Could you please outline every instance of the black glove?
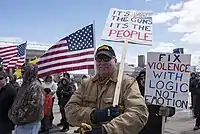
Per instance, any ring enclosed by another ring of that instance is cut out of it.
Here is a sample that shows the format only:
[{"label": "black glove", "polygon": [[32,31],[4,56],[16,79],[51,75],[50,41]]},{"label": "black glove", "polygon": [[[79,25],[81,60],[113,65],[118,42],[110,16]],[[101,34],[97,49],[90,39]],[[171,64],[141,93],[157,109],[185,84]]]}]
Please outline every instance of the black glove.
[{"label": "black glove", "polygon": [[173,107],[167,107],[161,106],[159,109],[159,115],[161,116],[170,117],[174,115],[175,113],[175,108]]},{"label": "black glove", "polygon": [[98,128],[94,128],[90,131],[85,131],[84,134],[107,134],[107,133],[104,127],[100,127]]},{"label": "black glove", "polygon": [[91,118],[92,123],[97,124],[103,123],[104,122],[109,121],[118,116],[123,112],[123,107],[121,106],[118,106],[114,107],[110,107],[103,109],[94,110],[91,114],[90,116]]}]

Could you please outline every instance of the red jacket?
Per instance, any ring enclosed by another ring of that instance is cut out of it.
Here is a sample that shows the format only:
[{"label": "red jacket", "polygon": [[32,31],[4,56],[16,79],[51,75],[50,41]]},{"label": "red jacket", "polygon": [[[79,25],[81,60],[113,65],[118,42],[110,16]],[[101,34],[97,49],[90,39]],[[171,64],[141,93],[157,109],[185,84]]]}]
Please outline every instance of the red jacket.
[{"label": "red jacket", "polygon": [[50,114],[51,109],[53,105],[52,99],[52,95],[50,94],[45,94],[44,105],[44,116],[49,116]]}]

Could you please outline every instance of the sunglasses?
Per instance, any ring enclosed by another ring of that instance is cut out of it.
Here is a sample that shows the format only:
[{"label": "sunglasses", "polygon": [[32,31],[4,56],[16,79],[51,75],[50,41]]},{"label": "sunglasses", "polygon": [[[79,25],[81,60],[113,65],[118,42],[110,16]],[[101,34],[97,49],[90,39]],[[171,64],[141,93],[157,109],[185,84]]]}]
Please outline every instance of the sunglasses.
[{"label": "sunglasses", "polygon": [[94,58],[96,59],[95,60],[98,62],[105,61],[103,62],[108,62],[113,58],[106,56],[98,56]]},{"label": "sunglasses", "polygon": [[145,80],[145,78],[140,78],[140,80]]}]

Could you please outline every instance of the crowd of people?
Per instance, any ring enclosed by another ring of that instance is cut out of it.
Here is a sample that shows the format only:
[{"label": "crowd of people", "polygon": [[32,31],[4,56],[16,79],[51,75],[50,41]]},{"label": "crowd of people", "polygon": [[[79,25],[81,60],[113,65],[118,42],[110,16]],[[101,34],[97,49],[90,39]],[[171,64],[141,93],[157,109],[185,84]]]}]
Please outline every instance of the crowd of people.
[{"label": "crowd of people", "polygon": [[60,110],[62,115],[61,123],[63,127],[62,132],[69,130],[69,124],[66,120],[64,109],[64,106],[70,98],[75,90],[75,86],[70,80],[70,76],[68,73],[64,73],[63,76],[58,83],[54,82],[53,77],[51,76],[46,76],[43,81],[37,78],[38,66],[34,64],[29,63],[23,66],[22,73],[22,77],[23,81],[21,85],[16,82],[16,76],[8,76],[7,73],[2,70],[0,72],[0,106],[1,104],[0,113],[0,134],[12,134],[13,129],[15,134],[27,134],[48,133],[52,126],[54,117],[53,114],[53,106],[56,95],[59,101]]},{"label": "crowd of people", "polygon": [[[175,107],[167,107],[150,104],[144,100],[146,71],[142,70],[136,78],[131,77],[124,74],[121,86],[119,101],[119,105],[113,106],[113,98],[118,77],[117,62],[115,52],[111,46],[103,45],[97,49],[95,56],[95,62],[97,71],[96,75],[91,77],[83,76],[81,83],[77,91],[74,84],[70,77],[69,73],[64,73],[57,83],[54,81],[52,76],[46,76],[43,81],[37,78],[37,74],[38,68],[36,64],[30,64],[32,63],[25,64],[22,70],[22,74],[23,80],[22,85],[18,85],[14,76],[9,76],[9,81],[7,81],[7,75],[4,71],[0,71],[0,134],[12,134],[13,129],[15,134],[28,134],[49,133],[49,131],[52,127],[54,117],[53,114],[53,109],[55,98],[57,98],[60,109],[61,117],[62,117],[58,126],[62,126],[61,132],[68,132],[70,124],[72,126],[82,127],[74,132],[85,134],[155,134],[161,134],[162,128],[162,117],[170,117],[175,114]],[[200,127],[200,109],[197,104],[198,100],[200,100],[198,88],[200,84],[196,74],[192,73],[190,81],[190,89],[192,96],[192,105],[191,109],[193,109],[194,115],[197,118],[194,130],[198,130]],[[92,128],[83,128],[83,122]]]}]

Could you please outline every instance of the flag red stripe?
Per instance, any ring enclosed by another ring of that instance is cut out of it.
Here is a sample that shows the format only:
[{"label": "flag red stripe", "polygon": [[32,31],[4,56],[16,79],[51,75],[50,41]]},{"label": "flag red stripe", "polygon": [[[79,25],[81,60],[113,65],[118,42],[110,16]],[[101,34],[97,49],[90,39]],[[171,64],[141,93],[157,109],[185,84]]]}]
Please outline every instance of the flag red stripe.
[{"label": "flag red stripe", "polygon": [[[46,60],[42,60],[38,62],[38,65],[46,63],[50,61],[56,61],[57,60],[71,58],[78,57],[87,55],[94,54],[94,51],[86,51],[88,52],[76,53],[78,54],[65,55],[53,58],[48,59]],[[66,54],[68,54],[67,52]]]},{"label": "flag red stripe", "polygon": [[15,48],[17,46],[3,46],[5,47],[0,47],[0,50],[11,48]]},{"label": "flag red stripe", "polygon": [[5,54],[3,53],[13,52],[11,53],[16,52],[17,54],[16,49],[17,48],[12,48],[5,50],[1,49],[4,50],[0,52],[1,55]]},{"label": "flag red stripe", "polygon": [[41,56],[42,57],[40,58],[45,57],[57,54],[66,53],[69,51],[65,49],[66,50],[59,50],[54,52],[46,53],[45,54]]},{"label": "flag red stripe", "polygon": [[49,50],[58,48],[66,46],[66,43],[62,43],[64,44],[56,44],[49,48]]},{"label": "flag red stripe", "polygon": [[[13,57],[17,56],[17,54],[13,55],[10,55],[4,58],[1,59],[5,60],[3,61],[9,60]],[[7,61],[7,62],[8,62],[9,61]]]},{"label": "flag red stripe", "polygon": [[[9,53],[5,55],[2,55],[2,57],[6,57],[11,55],[16,56],[17,55],[17,52]],[[4,58],[3,58],[4,59]],[[6,59],[6,58],[5,59]]]},{"label": "flag red stripe", "polygon": [[57,63],[42,67],[39,67],[39,70],[42,70],[54,67],[59,66],[65,65],[76,64],[86,62],[95,60],[92,58],[86,58],[84,59],[74,61],[70,61]]},{"label": "flag red stripe", "polygon": [[39,78],[40,76],[40,78],[45,76],[54,74],[62,72],[72,71],[86,69],[93,69],[94,67],[94,65],[82,65],[84,66],[79,66],[67,68],[65,68],[54,70],[44,73],[38,75]]}]

